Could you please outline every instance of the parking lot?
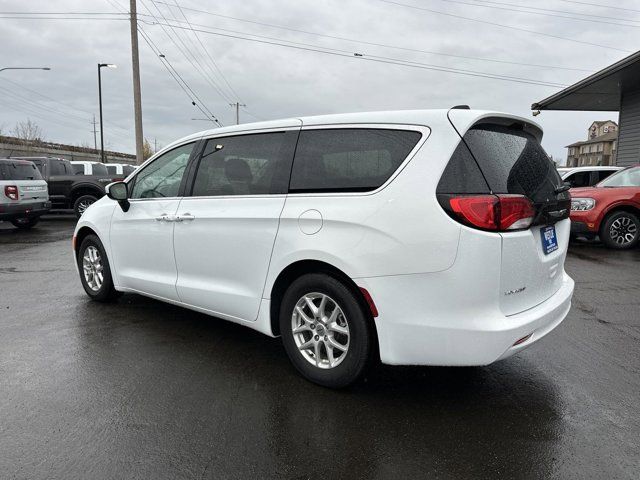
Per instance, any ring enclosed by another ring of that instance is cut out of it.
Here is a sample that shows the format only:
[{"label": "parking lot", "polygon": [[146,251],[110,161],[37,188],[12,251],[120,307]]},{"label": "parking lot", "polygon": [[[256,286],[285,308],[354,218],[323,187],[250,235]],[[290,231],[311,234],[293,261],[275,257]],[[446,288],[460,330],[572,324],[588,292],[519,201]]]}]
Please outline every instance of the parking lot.
[{"label": "parking lot", "polygon": [[640,467],[640,353],[640,249],[623,252],[606,250],[598,243],[576,243],[570,247],[566,268],[577,284],[571,313],[554,333],[521,354],[486,368],[376,367],[362,383],[346,391],[331,391],[307,382],[293,370],[278,339],[271,339],[245,328],[135,295],[124,295],[116,304],[104,305],[88,301],[72,265],[70,240],[75,221],[72,216],[50,216],[28,233],[0,223],[0,478],[424,478],[637,478]]}]

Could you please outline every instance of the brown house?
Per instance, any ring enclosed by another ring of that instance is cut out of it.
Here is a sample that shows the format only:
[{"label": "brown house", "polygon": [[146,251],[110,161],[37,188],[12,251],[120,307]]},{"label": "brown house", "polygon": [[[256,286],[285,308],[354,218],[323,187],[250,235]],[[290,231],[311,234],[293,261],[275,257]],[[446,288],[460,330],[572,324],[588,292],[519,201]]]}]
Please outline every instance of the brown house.
[{"label": "brown house", "polygon": [[574,143],[567,146],[568,150],[567,161],[566,166],[570,167],[581,166],[606,165],[616,165],[616,160],[618,133],[618,127],[617,123],[610,120],[605,121],[596,121],[592,123],[587,132],[587,140]]}]

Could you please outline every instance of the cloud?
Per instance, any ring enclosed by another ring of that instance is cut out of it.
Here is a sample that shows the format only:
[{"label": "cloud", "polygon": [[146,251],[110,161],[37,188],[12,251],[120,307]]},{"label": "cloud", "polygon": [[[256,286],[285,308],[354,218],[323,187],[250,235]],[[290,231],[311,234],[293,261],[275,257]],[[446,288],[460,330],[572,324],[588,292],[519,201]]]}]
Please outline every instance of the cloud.
[{"label": "cloud", "polygon": [[[387,109],[443,108],[457,104],[530,116],[530,104],[556,92],[560,88],[503,81],[359,60],[202,33],[197,38],[191,31],[154,25],[150,12],[164,22],[157,9],[187,26],[178,8],[150,0],[138,0],[142,28],[205,104],[226,125],[236,120],[229,102],[239,100],[248,105],[241,113],[241,122],[316,114]],[[208,2],[201,0],[178,0],[190,23],[240,33],[236,36],[260,35],[327,48],[454,68],[570,85],[588,74],[584,72],[464,59],[360,44],[189,11],[193,9],[327,35],[448,54],[533,64],[580,68],[595,71],[625,56],[622,52],[412,9],[374,0],[267,1],[263,0]],[[97,62],[117,63],[118,70],[103,70],[105,140],[111,148],[130,152],[134,151],[131,68],[129,26],[127,20],[31,20],[3,19],[3,66],[51,66],[51,71],[7,71],[0,73],[0,123],[7,131],[17,122],[30,117],[40,125],[50,141],[93,144],[92,114],[98,115],[97,88]],[[145,138],[164,144],[208,126],[208,122],[191,119],[204,117],[174,81],[141,37],[140,51]],[[455,4],[441,0],[397,0],[443,12],[628,50],[639,40],[636,28]],[[545,130],[544,147],[556,157],[566,158],[565,145],[584,138],[591,120],[617,119],[617,112],[544,112],[535,119]],[[58,0],[53,9],[48,2],[3,1],[2,11],[115,12],[114,2],[124,8],[124,0],[94,1]],[[584,14],[615,16],[612,10],[542,1],[535,6]],[[224,92],[224,97],[197,71],[210,62],[198,42],[202,41],[239,97],[232,93],[215,69],[205,68],[205,77],[212,77]]]}]

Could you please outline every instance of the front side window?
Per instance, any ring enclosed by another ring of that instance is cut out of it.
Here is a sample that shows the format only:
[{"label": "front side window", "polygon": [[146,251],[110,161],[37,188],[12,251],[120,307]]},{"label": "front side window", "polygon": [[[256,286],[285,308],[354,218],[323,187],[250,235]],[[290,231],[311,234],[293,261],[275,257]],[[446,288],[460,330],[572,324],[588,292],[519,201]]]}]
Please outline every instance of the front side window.
[{"label": "front side window", "polygon": [[598,172],[597,173],[597,180],[593,183],[597,183],[612,175],[612,174],[616,172],[615,170],[602,170]]},{"label": "front side window", "polygon": [[597,185],[600,187],[640,187],[640,167],[627,168],[629,169],[622,170],[606,179]]},{"label": "front side window", "polygon": [[375,190],[387,181],[403,162],[421,138],[421,132],[389,129],[335,129],[305,130],[301,132],[293,166],[289,191],[293,193],[310,192],[362,192]]},{"label": "front side window", "polygon": [[256,195],[286,193],[298,131],[288,131],[224,137],[209,140],[206,145],[196,173],[192,196]]},{"label": "front side window", "polygon": [[143,169],[136,175],[131,193],[131,198],[135,199],[154,198],[161,198],[174,197],[178,196],[180,185],[190,156],[194,147],[195,143],[191,143],[176,148],[164,154],[157,158]]}]

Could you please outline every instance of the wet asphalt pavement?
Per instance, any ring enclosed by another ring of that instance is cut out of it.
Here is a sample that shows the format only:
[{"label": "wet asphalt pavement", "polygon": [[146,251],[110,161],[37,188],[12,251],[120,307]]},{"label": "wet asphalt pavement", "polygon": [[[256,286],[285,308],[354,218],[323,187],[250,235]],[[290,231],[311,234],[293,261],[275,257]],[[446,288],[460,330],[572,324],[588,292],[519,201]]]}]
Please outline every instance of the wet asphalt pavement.
[{"label": "wet asphalt pavement", "polygon": [[572,245],[566,268],[576,281],[574,305],[568,318],[553,334],[513,358],[482,368],[377,367],[363,383],[345,391],[332,391],[308,383],[294,372],[279,342],[242,327],[135,295],[126,295],[113,305],[91,303],[84,293],[72,265],[70,239],[74,223],[70,216],[53,216],[28,233],[0,223],[0,479],[201,478],[286,478],[290,479],[387,478],[634,478],[640,478],[640,251],[610,252],[597,243]]}]

